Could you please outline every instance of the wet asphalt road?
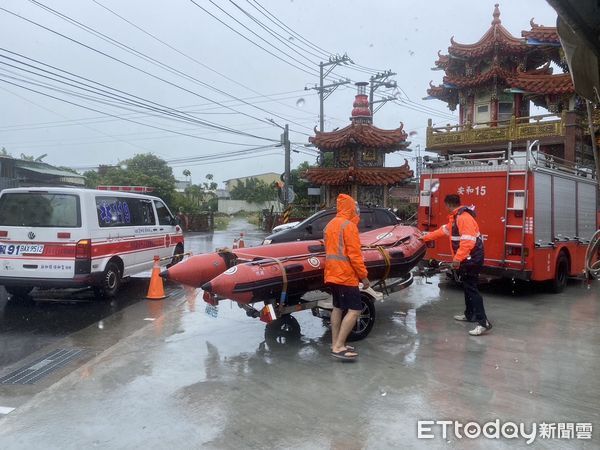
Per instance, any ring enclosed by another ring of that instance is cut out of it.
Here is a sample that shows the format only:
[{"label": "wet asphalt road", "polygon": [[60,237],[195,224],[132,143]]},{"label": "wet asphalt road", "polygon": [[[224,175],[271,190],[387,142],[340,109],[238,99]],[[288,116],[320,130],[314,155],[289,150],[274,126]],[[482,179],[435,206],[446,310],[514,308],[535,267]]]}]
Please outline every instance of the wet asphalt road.
[{"label": "wet asphalt road", "polygon": [[[486,284],[483,288],[487,311],[495,327],[490,336],[468,337],[469,324],[455,322],[450,317],[463,309],[462,291],[443,279],[434,278],[431,285],[419,279],[413,286],[378,303],[376,325],[367,340],[356,343],[361,360],[347,365],[329,358],[330,332],[307,311],[296,314],[302,335],[283,343],[272,339],[261,322],[251,318],[230,302],[220,304],[218,318],[209,317],[199,292],[170,286],[171,298],[157,302],[141,301],[144,284],[134,285],[113,312],[96,305],[65,304],[73,317],[81,315],[80,328],[65,323],[44,329],[41,313],[34,328],[21,320],[22,336],[38,354],[58,346],[83,348],[90,353],[34,386],[0,386],[0,406],[17,407],[0,419],[0,448],[103,448],[322,448],[345,449],[372,448],[491,448],[526,447],[523,439],[471,441],[450,436],[429,441],[417,441],[417,420],[524,421],[530,429],[532,422],[592,422],[593,440],[546,440],[538,438],[532,448],[598,448],[600,427],[600,357],[600,295],[597,282],[589,288],[575,281],[563,294],[551,295],[533,288],[514,295],[507,283]],[[230,244],[231,233],[191,236],[187,242],[209,249]],[[38,348],[32,335],[40,334]],[[17,319],[12,333],[20,332]],[[3,349],[3,359],[11,353]]]},{"label": "wet asphalt road", "polygon": [[[0,287],[0,378],[12,373],[55,352],[64,349],[79,353],[63,368],[50,372],[32,385],[0,385],[0,407],[6,404],[15,407],[49,386],[77,367],[95,357],[108,348],[160,317],[180,302],[185,289],[173,283],[167,283],[164,288],[169,298],[163,302],[150,302],[145,300],[150,272],[132,278],[122,285],[122,289],[114,299],[106,300],[95,299],[91,288],[67,289],[33,290],[32,300],[10,299],[4,289]],[[201,253],[232,245],[234,237],[238,237],[241,231],[247,232],[246,240],[251,246],[261,243],[263,233],[252,231],[253,227],[243,220],[233,220],[229,230],[212,233],[191,233],[186,236],[186,251]]]}]

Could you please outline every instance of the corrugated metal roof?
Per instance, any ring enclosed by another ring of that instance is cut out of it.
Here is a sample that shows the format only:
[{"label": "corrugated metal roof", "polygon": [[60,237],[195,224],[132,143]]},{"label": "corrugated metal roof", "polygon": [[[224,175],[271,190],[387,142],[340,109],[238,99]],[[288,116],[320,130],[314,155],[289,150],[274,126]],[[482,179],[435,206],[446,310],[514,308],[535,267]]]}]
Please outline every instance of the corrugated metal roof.
[{"label": "corrugated metal roof", "polygon": [[83,176],[69,171],[59,169],[55,167],[45,163],[31,161],[19,160],[15,159],[15,167],[19,169],[26,170],[37,173],[60,177],[70,178],[74,178],[83,179]]}]

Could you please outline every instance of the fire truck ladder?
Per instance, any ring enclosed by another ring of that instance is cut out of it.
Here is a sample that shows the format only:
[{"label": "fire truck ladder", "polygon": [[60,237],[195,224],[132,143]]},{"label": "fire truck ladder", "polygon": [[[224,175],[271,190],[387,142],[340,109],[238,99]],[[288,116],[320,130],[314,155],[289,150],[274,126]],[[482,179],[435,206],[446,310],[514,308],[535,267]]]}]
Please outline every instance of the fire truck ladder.
[{"label": "fire truck ladder", "polygon": [[[520,269],[525,268],[525,248],[524,244],[525,240],[526,211],[528,200],[528,191],[527,193],[528,179],[529,158],[530,150],[528,149],[525,164],[520,166],[513,161],[511,148],[509,147],[507,154],[506,186],[505,205],[504,228],[504,247],[503,264],[518,264]],[[517,248],[520,259],[507,258],[507,256],[513,256],[513,248]],[[514,239],[517,234],[521,235],[518,241]],[[510,236],[511,242],[508,241]]]}]

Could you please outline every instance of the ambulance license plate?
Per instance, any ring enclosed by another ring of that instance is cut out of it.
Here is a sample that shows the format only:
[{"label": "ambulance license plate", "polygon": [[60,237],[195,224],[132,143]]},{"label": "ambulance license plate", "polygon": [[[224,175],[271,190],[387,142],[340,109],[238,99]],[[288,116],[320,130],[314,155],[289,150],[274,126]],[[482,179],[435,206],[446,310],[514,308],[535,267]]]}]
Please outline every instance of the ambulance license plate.
[{"label": "ambulance license plate", "polygon": [[12,244],[0,243],[0,255],[18,256],[25,254],[42,254],[44,250],[44,244]]}]

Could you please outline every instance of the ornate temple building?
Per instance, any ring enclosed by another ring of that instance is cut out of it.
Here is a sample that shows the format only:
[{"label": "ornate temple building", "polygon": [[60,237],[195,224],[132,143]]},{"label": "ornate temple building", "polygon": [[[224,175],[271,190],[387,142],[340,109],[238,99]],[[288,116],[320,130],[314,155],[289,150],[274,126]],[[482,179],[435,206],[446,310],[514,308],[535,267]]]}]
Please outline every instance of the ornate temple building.
[{"label": "ornate temple building", "polygon": [[385,167],[386,154],[407,148],[410,143],[406,141],[407,135],[402,126],[393,130],[384,130],[374,126],[366,90],[367,82],[356,83],[358,90],[353,106],[350,125],[342,129],[328,132],[319,132],[315,130],[315,136],[308,139],[323,153],[333,153],[333,167],[321,167],[308,169],[304,177],[314,184],[325,187],[325,202],[327,206],[334,206],[338,193],[346,193],[357,199],[359,203],[383,206],[388,206],[389,189],[413,177],[413,171],[409,168],[407,160],[401,167]]},{"label": "ornate temple building", "polygon": [[[452,111],[458,108],[459,124],[434,127],[429,120],[427,132],[427,149],[443,154],[505,149],[510,141],[514,148],[524,148],[528,142],[539,138],[541,149],[545,152],[570,161],[589,162],[593,160],[590,138],[584,113],[585,105],[575,93],[556,28],[543,26],[530,22],[531,30],[521,31],[521,37],[514,37],[501,23],[499,5],[495,4],[491,25],[478,42],[471,44],[460,44],[451,37],[447,55],[439,53],[434,70],[444,70],[443,82],[437,86],[430,83],[429,97],[444,101]],[[531,116],[531,104],[545,108],[549,114],[538,116]],[[595,120],[600,122],[600,115],[596,114]]]}]

